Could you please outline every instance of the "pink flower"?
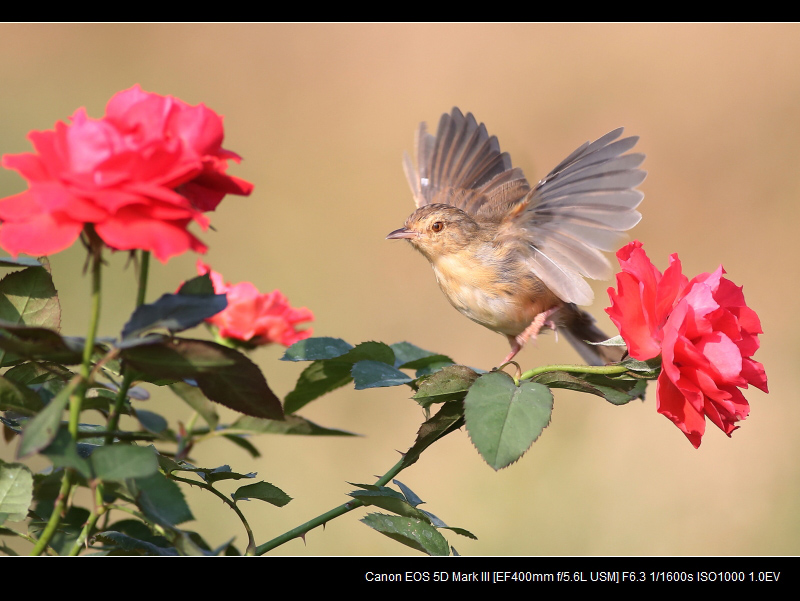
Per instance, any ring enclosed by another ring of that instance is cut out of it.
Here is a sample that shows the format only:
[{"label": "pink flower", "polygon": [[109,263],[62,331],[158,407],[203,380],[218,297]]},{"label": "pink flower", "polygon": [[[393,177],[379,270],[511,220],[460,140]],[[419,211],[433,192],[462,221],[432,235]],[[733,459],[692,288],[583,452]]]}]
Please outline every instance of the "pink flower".
[{"label": "pink flower", "polygon": [[209,222],[203,213],[214,209],[226,193],[249,195],[253,185],[225,173],[228,159],[239,161],[239,156],[221,148],[223,133],[221,117],[203,105],[191,106],[176,98],[143,92],[137,85],[112,97],[101,120],[89,118],[83,108],[76,110],[69,125],[57,121],[54,130],[32,131],[28,136],[37,152],[3,156],[2,166],[18,171],[28,182],[29,188],[25,192],[0,200],[0,246],[15,256],[22,252],[33,255],[51,254],[70,247],[86,226],[92,226],[98,237],[109,247],[119,250],[141,249],[151,251],[162,261],[189,250],[205,252],[206,246],[186,229],[193,221],[206,230]]},{"label": "pink flower", "polygon": [[312,329],[296,330],[297,324],[314,320],[313,312],[306,308],[294,308],[290,306],[286,297],[278,290],[262,295],[251,282],[243,282],[233,285],[224,282],[222,275],[212,270],[209,266],[198,260],[197,267],[199,275],[209,274],[216,294],[227,294],[228,305],[226,309],[206,320],[216,328],[220,336],[254,345],[264,345],[272,343],[278,343],[288,347],[296,342],[311,337]]},{"label": "pink flower", "polygon": [[662,371],[658,378],[657,401],[658,411],[674,422],[696,448],[700,445],[707,417],[729,436],[749,414],[749,406],[740,389],[752,385],[768,393],[767,380],[763,366],[751,358],[759,346],[758,336],[762,331],[758,315],[747,306],[741,289],[722,276],[724,272],[721,266],[712,274],[704,273],[690,280],[681,273],[681,265],[676,253],[670,257],[670,264],[663,274],[654,267],[637,240],[618,250],[617,256],[623,271],[617,275],[617,290],[608,288],[611,305],[606,311],[619,329],[632,357],[641,361],[662,355]]}]

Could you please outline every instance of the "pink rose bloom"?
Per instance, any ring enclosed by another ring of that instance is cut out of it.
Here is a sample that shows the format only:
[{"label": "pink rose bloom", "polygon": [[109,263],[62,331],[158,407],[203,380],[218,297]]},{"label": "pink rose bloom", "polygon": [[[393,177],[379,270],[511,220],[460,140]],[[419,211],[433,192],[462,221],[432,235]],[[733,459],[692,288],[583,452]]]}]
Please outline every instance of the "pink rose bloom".
[{"label": "pink rose bloom", "polygon": [[617,290],[608,288],[611,305],[606,311],[617,326],[633,358],[643,360],[662,356],[662,370],[658,379],[657,398],[658,411],[673,421],[695,447],[700,445],[707,418],[729,436],[749,414],[749,406],[740,389],[752,385],[768,393],[765,369],[751,357],[759,347],[758,335],[763,333],[758,315],[747,306],[741,289],[722,276],[724,272],[721,266],[712,274],[704,273],[689,281],[681,272],[681,265],[677,255],[670,256],[670,264],[663,274],[654,267],[637,240],[618,250],[617,256],[623,271],[617,275]]},{"label": "pink rose bloom", "polygon": [[198,260],[197,267],[199,275],[209,273],[216,294],[227,294],[228,307],[205,321],[216,327],[220,336],[244,342],[253,345],[264,345],[272,343],[279,343],[287,347],[311,336],[313,329],[297,330],[297,324],[314,320],[313,312],[306,308],[294,308],[290,306],[286,297],[278,290],[262,295],[251,282],[243,282],[233,285],[224,282],[222,275],[212,270],[209,266]]},{"label": "pink rose bloom", "polygon": [[81,107],[73,116],[69,125],[57,121],[55,129],[28,134],[36,152],[3,156],[3,167],[18,171],[28,182],[29,190],[0,200],[0,245],[14,256],[22,252],[33,255],[51,254],[69,248],[86,226],[92,226],[98,237],[113,250],[141,249],[151,251],[162,261],[189,250],[205,252],[206,246],[186,229],[193,221],[206,230],[209,222],[203,213],[214,209],[226,193],[248,195],[252,190],[252,184],[225,174],[228,159],[239,160],[239,156],[221,148],[223,133],[221,117],[201,104],[193,107],[176,98],[143,92],[138,85],[113,96],[102,119],[91,119]]}]

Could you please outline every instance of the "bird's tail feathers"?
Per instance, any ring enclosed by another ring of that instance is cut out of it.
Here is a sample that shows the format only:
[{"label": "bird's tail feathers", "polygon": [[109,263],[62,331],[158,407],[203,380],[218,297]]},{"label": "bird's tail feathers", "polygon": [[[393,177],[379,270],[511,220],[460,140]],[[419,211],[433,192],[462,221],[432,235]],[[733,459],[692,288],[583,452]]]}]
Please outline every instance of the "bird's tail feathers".
[{"label": "bird's tail feathers", "polygon": [[568,305],[562,308],[562,316],[559,333],[564,336],[580,355],[587,364],[598,366],[621,361],[626,352],[625,347],[589,344],[589,342],[597,343],[607,340],[609,337],[595,325],[595,319],[589,314],[573,305]]}]

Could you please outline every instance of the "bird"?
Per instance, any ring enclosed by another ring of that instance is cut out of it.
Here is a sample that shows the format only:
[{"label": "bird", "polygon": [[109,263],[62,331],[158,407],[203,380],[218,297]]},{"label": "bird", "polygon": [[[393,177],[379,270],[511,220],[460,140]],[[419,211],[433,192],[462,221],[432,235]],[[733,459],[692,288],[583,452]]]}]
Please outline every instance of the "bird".
[{"label": "bird", "polygon": [[620,138],[624,128],[617,128],[592,142],[582,144],[532,187],[519,167],[513,167],[508,152],[501,152],[496,136],[489,136],[485,125],[456,107],[441,116],[435,136],[428,132],[425,121],[416,130],[416,165],[405,152],[402,164],[417,207],[406,220],[404,226],[389,233],[386,239],[405,239],[431,264],[438,284],[450,303],[470,320],[507,337],[511,350],[500,365],[508,364],[529,340],[535,340],[544,328],[563,334],[587,364],[602,365],[623,359],[625,347],[588,344],[608,339],[590,314],[578,306],[592,305],[593,293],[585,278],[610,279],[613,270],[603,251],[614,251],[627,232],[642,218],[636,209],[645,196],[637,187],[647,176],[640,168],[645,154],[629,152],[638,142],[638,136]]}]

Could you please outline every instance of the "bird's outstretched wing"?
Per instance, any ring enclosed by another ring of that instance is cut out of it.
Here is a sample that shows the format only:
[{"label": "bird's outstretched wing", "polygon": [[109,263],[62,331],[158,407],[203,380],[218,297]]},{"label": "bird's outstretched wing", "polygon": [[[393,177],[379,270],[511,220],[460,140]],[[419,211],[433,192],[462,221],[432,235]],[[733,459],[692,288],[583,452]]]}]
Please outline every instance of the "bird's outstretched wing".
[{"label": "bird's outstretched wing", "polygon": [[639,137],[619,138],[624,128],[617,128],[593,142],[583,144],[558,165],[506,214],[506,233],[516,239],[523,239],[529,252],[523,252],[533,272],[563,301],[584,305],[590,304],[593,298],[592,290],[583,278],[608,279],[612,274],[611,266],[601,251],[615,251],[625,232],[640,222],[641,214],[635,210],[645,195],[634,188],[646,178],[646,172],[638,169],[645,157],[640,153],[623,154],[634,147]]},{"label": "bird's outstretched wing", "polygon": [[479,126],[471,112],[465,116],[455,106],[449,114],[445,113],[440,119],[436,135],[429,134],[425,123],[421,123],[416,133],[416,169],[408,154],[404,154],[404,169],[418,208],[426,205],[439,203],[453,205],[473,215],[484,206],[503,206],[516,203],[531,190],[521,170],[512,166],[508,153],[501,153],[496,136],[488,136],[484,123]]}]

